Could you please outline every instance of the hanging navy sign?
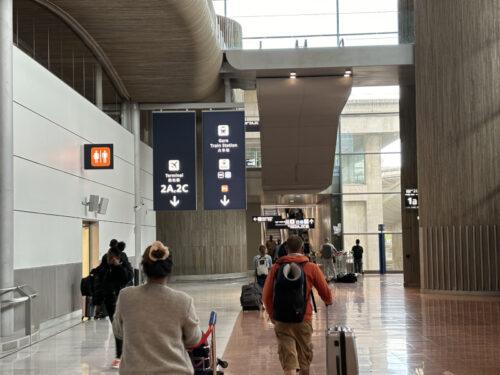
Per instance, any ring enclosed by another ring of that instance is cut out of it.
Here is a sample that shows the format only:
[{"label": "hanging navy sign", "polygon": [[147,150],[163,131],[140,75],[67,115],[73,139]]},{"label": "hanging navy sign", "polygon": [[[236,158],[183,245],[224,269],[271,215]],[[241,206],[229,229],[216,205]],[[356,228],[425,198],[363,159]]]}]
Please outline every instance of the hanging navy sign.
[{"label": "hanging navy sign", "polygon": [[153,178],[154,190],[154,210],[196,210],[196,131],[195,112],[160,112],[153,114],[153,168],[154,174]]},{"label": "hanging navy sign", "polygon": [[202,114],[203,130],[203,174],[204,206],[206,210],[229,209],[246,209],[246,179],[245,156],[245,127],[243,111],[207,111]]}]

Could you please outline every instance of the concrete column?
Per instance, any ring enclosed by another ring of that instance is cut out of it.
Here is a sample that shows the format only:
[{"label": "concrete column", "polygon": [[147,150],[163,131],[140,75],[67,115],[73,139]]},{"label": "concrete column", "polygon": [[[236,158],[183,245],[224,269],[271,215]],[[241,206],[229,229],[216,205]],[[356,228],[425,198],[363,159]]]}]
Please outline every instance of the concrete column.
[{"label": "concrete column", "polygon": [[229,78],[225,78],[224,80],[225,90],[225,102],[228,103],[232,102],[232,96],[230,80]]},{"label": "concrete column", "polygon": [[103,108],[103,101],[102,80],[102,68],[100,64],[96,64],[95,73],[95,97],[96,103],[95,103],[98,108],[102,110]]},{"label": "concrete column", "polygon": [[[1,0],[0,5],[0,289],[14,286],[13,256],[14,252],[13,236],[14,232],[13,223],[13,49],[12,45],[13,39],[13,13],[12,0]],[[9,309],[1,312],[0,336],[10,336],[13,332],[13,310]]]},{"label": "concrete column", "polygon": [[402,193],[401,202],[403,242],[403,260],[404,280],[405,286],[420,286],[420,262],[419,245],[418,210],[410,209],[405,209],[405,198],[404,193],[407,188],[418,188],[417,150],[416,131],[416,113],[415,86],[400,86],[400,137],[402,146],[401,153],[402,166],[401,169],[401,187]]},{"label": "concrete column", "polygon": [[[143,209],[141,193],[140,166],[141,166],[140,153],[140,111],[138,103],[134,102],[131,106],[132,118],[132,125],[134,137],[134,181],[135,203],[135,268],[140,269],[142,250],[141,238],[142,230],[142,214]],[[140,276],[139,283],[143,282],[142,281],[140,272]]]},{"label": "concrete column", "polygon": [[121,104],[121,125],[126,129],[130,131],[132,131],[131,110],[131,105],[129,101],[123,101]]},{"label": "concrete column", "polygon": [[416,149],[418,168],[421,286],[423,290],[500,295],[500,157],[500,112],[499,89],[500,73],[498,57],[500,53],[498,20],[500,16],[499,2],[487,0],[417,0],[415,4],[415,51]]}]

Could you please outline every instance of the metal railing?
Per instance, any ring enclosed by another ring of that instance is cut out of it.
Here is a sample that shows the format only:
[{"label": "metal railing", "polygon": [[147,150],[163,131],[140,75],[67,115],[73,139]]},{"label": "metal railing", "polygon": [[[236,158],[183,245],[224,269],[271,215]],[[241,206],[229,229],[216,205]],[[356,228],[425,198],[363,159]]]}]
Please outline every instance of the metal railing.
[{"label": "metal railing", "polygon": [[25,335],[29,337],[29,345],[33,344],[32,343],[32,336],[34,332],[33,327],[33,304],[32,302],[35,297],[37,297],[38,293],[30,288],[28,285],[23,285],[2,289],[0,289],[0,296],[10,293],[18,293],[21,297],[14,297],[0,300],[0,314],[5,310],[9,308],[13,308],[19,304],[24,303],[25,307]]}]

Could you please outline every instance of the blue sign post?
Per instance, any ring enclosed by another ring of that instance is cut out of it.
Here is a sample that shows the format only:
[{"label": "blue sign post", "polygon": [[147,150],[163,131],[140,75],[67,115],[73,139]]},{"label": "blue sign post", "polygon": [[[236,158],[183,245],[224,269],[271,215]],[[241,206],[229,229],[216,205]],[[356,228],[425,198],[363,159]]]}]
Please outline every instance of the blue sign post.
[{"label": "blue sign post", "polygon": [[153,114],[153,168],[154,210],[165,210],[169,211],[182,210],[196,210],[196,131],[195,112],[160,112]]},{"label": "blue sign post", "polygon": [[204,208],[208,210],[241,209],[246,209],[246,178],[245,155],[245,127],[243,111],[205,111],[202,116],[203,128],[203,174]]},{"label": "blue sign post", "polygon": [[378,225],[379,235],[379,256],[380,274],[386,274],[386,255],[385,240],[385,236],[384,229],[385,231],[385,226],[384,224],[380,224]]}]

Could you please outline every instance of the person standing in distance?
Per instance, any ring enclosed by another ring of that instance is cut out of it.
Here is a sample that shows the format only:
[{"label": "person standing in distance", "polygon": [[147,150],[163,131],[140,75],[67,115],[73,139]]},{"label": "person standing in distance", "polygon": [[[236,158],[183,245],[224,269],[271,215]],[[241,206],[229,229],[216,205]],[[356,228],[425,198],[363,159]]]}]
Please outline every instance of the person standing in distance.
[{"label": "person standing in distance", "polygon": [[273,239],[273,237],[271,234],[269,237],[269,240],[266,241],[265,246],[266,246],[268,255],[270,256],[273,261],[276,257],[276,244]]},{"label": "person standing in distance", "polygon": [[356,245],[352,247],[352,251],[354,262],[354,272],[357,273],[363,273],[362,259],[363,253],[363,247],[360,246],[360,240],[356,238]]},{"label": "person standing in distance", "polygon": [[260,244],[259,249],[259,254],[255,256],[253,261],[256,281],[263,289],[269,270],[272,265],[272,261],[271,257],[267,253],[266,246]]},{"label": "person standing in distance", "polygon": [[[333,304],[332,293],[319,268],[316,264],[309,262],[307,257],[303,253],[303,241],[298,235],[291,235],[286,242],[287,255],[278,259],[269,272],[263,291],[263,302],[271,320],[275,325],[275,333],[277,338],[279,359],[285,375],[295,375],[298,368],[300,375],[308,375],[313,356],[312,333],[312,305],[310,301],[313,286],[317,289],[319,295],[327,305]],[[296,309],[298,300],[293,297],[291,307],[287,306],[292,296],[287,288],[278,288],[278,284],[284,282],[283,277],[296,285],[296,281],[301,280],[299,291],[303,298],[299,311]],[[305,284],[305,296],[301,293]],[[293,316],[293,321],[287,318]]]},{"label": "person standing in distance", "polygon": [[321,257],[323,266],[323,270],[326,281],[328,282],[336,278],[335,272],[334,265],[334,255],[336,251],[335,247],[331,244],[329,238],[325,238],[324,243],[321,248]]}]

